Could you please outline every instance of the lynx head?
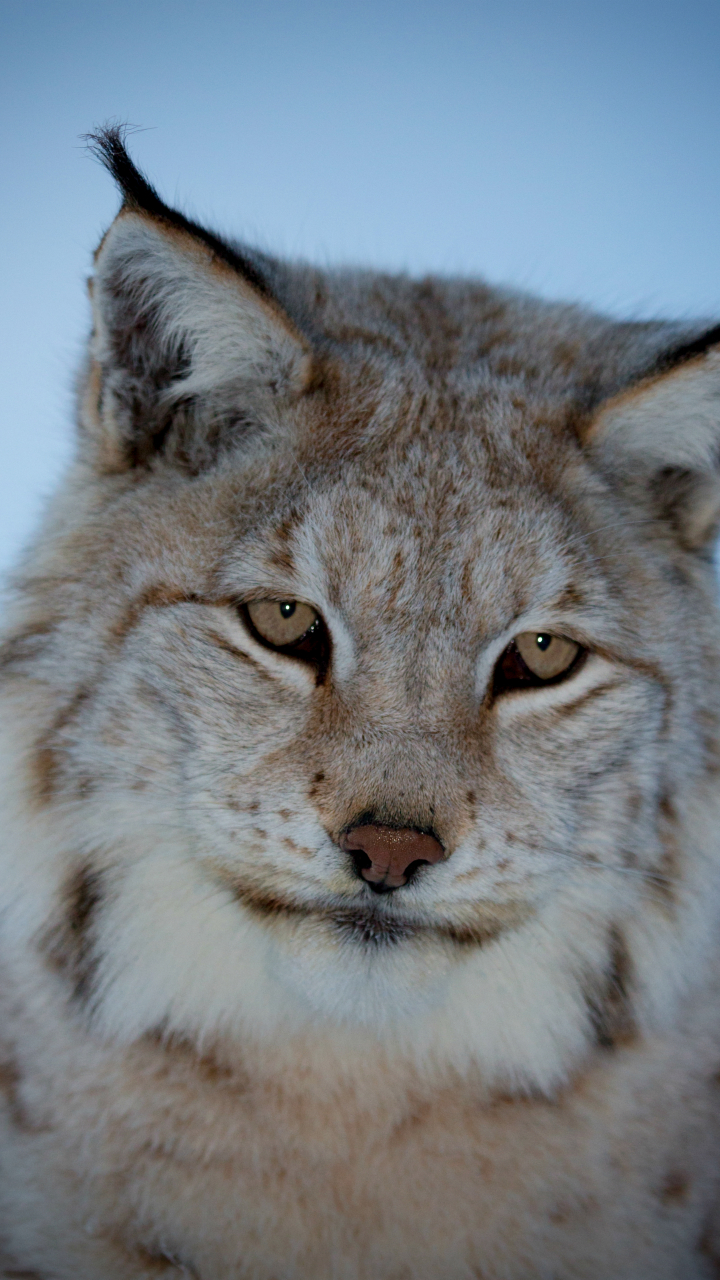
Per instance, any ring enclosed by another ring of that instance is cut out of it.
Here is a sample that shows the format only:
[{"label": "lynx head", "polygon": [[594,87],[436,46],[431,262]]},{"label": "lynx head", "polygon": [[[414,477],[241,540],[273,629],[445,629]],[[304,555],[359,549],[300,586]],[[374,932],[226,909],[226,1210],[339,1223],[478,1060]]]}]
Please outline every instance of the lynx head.
[{"label": "lynx head", "polygon": [[78,457],[18,578],[17,608],[2,663],[7,728],[9,841],[3,876],[25,934],[96,1032],[130,1040],[153,1030],[284,1042],[295,1036],[373,1037],[418,1060],[477,1066],[489,1080],[548,1089],[594,1047],[664,1015],[702,955],[716,893],[713,783],[717,772],[718,642],[711,549],[720,511],[717,456],[720,433],[720,331],[616,322],[472,283],[310,270],[233,247],[161,203],[110,129],[96,143],[123,190],[123,207],[98,248],[91,290],[94,326],[82,389]]}]

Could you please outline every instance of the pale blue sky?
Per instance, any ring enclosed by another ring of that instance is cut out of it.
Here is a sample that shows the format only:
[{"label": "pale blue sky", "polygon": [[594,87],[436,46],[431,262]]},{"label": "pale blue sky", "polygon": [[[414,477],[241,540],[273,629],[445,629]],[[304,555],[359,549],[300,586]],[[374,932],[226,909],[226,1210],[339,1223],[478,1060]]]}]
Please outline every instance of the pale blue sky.
[{"label": "pale blue sky", "polygon": [[274,250],[330,263],[348,261],[419,272],[467,272],[634,316],[720,316],[720,7],[716,0],[530,3],[403,0],[363,3],[140,0],[0,0],[0,146],[3,180],[0,214],[2,457],[0,472],[0,571],[11,562],[72,446],[72,383],[88,321],[84,285],[92,249],[118,206],[111,180],[83,151],[78,136],[109,117],[142,126],[131,140],[133,152],[165,197],[218,227]]}]

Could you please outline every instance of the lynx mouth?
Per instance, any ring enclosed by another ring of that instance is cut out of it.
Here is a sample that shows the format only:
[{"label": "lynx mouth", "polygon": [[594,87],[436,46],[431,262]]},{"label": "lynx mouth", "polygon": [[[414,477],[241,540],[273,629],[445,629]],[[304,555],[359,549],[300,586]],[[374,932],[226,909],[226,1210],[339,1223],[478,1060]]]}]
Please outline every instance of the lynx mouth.
[{"label": "lynx mouth", "polygon": [[324,923],[338,939],[370,949],[391,948],[406,942],[422,939],[450,942],[463,947],[479,947],[488,944],[509,928],[517,925],[527,912],[498,913],[491,919],[486,912],[480,917],[458,921],[437,920],[425,922],[389,913],[370,892],[365,900],[345,904],[297,902],[243,881],[225,869],[216,868],[215,877],[245,909],[266,922],[285,920],[302,920]]}]

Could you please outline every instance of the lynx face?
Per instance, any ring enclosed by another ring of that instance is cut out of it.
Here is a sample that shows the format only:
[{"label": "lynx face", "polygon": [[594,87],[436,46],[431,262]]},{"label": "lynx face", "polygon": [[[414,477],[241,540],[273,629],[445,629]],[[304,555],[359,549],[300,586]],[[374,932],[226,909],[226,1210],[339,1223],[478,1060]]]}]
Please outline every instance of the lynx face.
[{"label": "lynx face", "polygon": [[27,855],[4,867],[5,889],[18,902],[17,925],[95,1026],[127,1041],[152,1031],[268,1038],[332,1029],[340,1036],[367,1035],[526,1087],[551,1087],[598,1036],[603,1042],[666,1013],[707,941],[701,908],[714,870],[712,775],[716,767],[718,645],[709,547],[719,506],[713,469],[720,363],[708,339],[665,326],[624,326],[465,284],[319,274],[242,255],[164,207],[135,171],[122,170],[112,135],[104,147],[125,188],[125,205],[99,249],[93,286],[95,326],[84,389],[79,459],[25,568],[4,663],[7,706],[21,706],[25,751],[8,788]]}]

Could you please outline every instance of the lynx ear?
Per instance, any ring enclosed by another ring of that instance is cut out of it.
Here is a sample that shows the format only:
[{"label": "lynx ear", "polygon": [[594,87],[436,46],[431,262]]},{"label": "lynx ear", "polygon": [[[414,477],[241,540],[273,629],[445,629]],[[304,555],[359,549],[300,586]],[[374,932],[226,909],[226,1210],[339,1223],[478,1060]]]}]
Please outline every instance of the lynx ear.
[{"label": "lynx ear", "polygon": [[720,332],[716,327],[702,337],[662,359],[660,370],[604,405],[589,430],[584,443],[606,477],[647,510],[650,515],[669,522],[686,550],[706,549],[720,527],[720,345]]},{"label": "lynx ear", "polygon": [[95,147],[123,189],[124,205],[98,248],[91,288],[94,317],[89,372],[82,416],[83,426],[96,444],[98,464],[107,471],[146,464],[159,452],[195,472],[248,430],[270,424],[282,403],[301,395],[309,379],[311,358],[308,345],[272,295],[257,266],[210,233],[164,205],[127,156],[119,131],[110,129],[94,138]]}]

